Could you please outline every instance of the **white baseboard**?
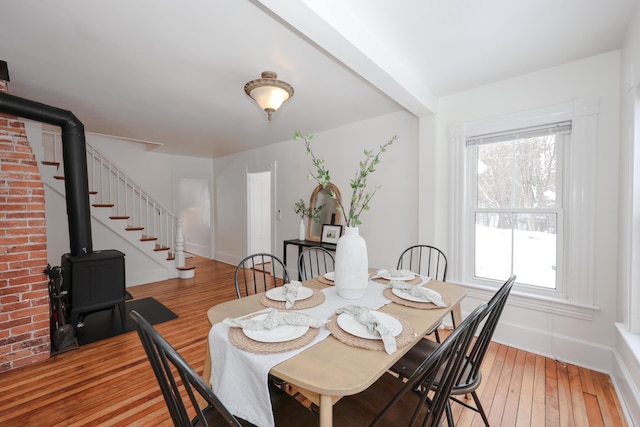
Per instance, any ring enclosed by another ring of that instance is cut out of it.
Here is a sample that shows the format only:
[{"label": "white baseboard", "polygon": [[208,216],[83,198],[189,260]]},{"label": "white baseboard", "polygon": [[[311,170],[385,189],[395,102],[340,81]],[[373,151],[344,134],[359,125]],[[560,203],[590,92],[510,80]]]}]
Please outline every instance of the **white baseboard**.
[{"label": "white baseboard", "polygon": [[640,338],[636,335],[629,333],[622,324],[616,322],[616,347],[614,350],[614,361],[612,373],[613,382],[626,414],[630,426],[640,426],[640,394],[639,390],[640,386]]},{"label": "white baseboard", "polygon": [[557,360],[609,374],[612,370],[613,353],[611,348],[572,337],[550,334],[546,331],[528,328],[501,320],[492,339],[497,342]]}]

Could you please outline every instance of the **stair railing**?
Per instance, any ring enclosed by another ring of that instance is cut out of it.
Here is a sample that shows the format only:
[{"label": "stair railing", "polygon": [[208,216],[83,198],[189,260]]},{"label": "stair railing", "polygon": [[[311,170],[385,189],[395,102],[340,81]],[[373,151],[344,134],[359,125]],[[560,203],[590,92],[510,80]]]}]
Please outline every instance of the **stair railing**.
[{"label": "stair railing", "polygon": [[[182,234],[182,221],[172,212],[152,197],[123,172],[110,160],[88,143],[86,145],[88,182],[90,193],[97,195],[94,204],[101,206],[113,206],[114,212],[110,218],[117,220],[127,220],[127,230],[142,230],[142,240],[156,241],[155,251],[168,251],[168,259],[176,259],[176,267],[184,267],[184,254],[176,251],[182,252],[183,245],[176,245],[176,236]],[[54,132],[43,131],[43,134],[53,134],[53,154],[58,151],[55,145],[59,143],[60,139]]]}]

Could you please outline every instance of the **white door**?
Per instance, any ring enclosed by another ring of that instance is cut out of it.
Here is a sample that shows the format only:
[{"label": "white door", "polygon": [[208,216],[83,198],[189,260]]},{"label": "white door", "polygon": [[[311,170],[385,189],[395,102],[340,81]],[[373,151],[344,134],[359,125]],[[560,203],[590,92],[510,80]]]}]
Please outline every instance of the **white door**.
[{"label": "white door", "polygon": [[248,246],[248,254],[258,253],[262,252],[271,253],[271,171],[263,171],[265,172],[247,173],[247,208]]}]

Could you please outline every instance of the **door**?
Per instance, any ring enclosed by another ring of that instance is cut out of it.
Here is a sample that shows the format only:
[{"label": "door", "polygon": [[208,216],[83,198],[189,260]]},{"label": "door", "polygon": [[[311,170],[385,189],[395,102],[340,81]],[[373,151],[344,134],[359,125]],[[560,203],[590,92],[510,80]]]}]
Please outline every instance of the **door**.
[{"label": "door", "polygon": [[271,215],[271,171],[263,171],[261,172],[247,172],[247,206],[248,254],[264,252],[268,253],[272,253],[271,224],[272,220]]}]

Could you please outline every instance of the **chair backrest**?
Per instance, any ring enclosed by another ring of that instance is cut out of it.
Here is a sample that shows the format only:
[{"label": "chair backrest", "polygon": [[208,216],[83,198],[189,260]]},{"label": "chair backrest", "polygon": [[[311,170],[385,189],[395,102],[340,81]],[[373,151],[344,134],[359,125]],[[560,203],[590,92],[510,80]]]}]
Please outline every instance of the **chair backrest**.
[{"label": "chair backrest", "polygon": [[[238,265],[235,271],[235,285],[238,298],[266,291],[289,282],[289,276],[286,268],[284,264],[279,258],[274,255],[266,253],[257,253],[245,257]],[[277,277],[278,270],[282,272],[282,279]]]},{"label": "chair backrest", "polygon": [[446,281],[447,271],[447,259],[442,251],[435,247],[427,245],[415,245],[406,249],[399,258],[397,265],[397,269],[408,269],[416,273],[426,275],[436,280]]},{"label": "chair backrest", "polygon": [[[197,419],[200,425],[221,425],[241,427],[237,419],[230,413],[213,392],[193,369],[165,339],[159,334],[147,320],[134,310],[128,314],[136,324],[137,331],[156,377],[175,426],[192,426],[192,419]],[[208,403],[206,409],[201,409],[197,399],[196,393]],[[188,396],[190,404],[185,404],[184,395]],[[179,376],[180,381],[176,378],[172,367]]]},{"label": "chair backrest", "polygon": [[333,254],[325,248],[319,247],[311,247],[303,249],[300,254],[298,260],[298,269],[300,280],[308,280],[328,272],[333,272],[335,263]]},{"label": "chair backrest", "polygon": [[470,350],[457,385],[462,386],[473,383],[478,377],[480,373],[480,368],[485,355],[511,290],[515,282],[516,276],[512,275],[493,296],[487,304],[487,309],[485,314],[486,318],[485,322],[474,344]]},{"label": "chair backrest", "polygon": [[409,426],[435,426],[439,425],[454,385],[459,376],[462,365],[482,317],[488,306],[483,303],[470,314],[465,319],[449,336],[446,340],[421,363],[408,380],[372,423],[371,426],[384,425],[384,415],[407,393],[412,393],[416,388],[420,387],[425,390],[435,389],[433,394],[423,393],[411,419]]}]

